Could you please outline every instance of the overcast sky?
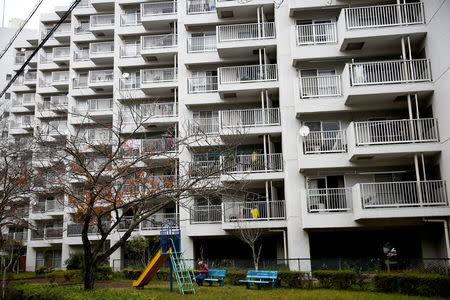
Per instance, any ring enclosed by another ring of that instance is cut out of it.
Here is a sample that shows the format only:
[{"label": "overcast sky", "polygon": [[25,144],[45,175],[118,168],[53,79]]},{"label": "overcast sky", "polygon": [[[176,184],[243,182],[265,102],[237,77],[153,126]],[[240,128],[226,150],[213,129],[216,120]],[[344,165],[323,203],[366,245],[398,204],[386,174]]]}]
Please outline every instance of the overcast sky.
[{"label": "overcast sky", "polygon": [[[9,21],[14,18],[26,19],[29,14],[34,7],[40,0],[0,0],[0,18],[3,18],[3,11],[4,13],[4,23],[5,27],[8,27]],[[63,5],[71,3],[74,0],[43,0],[43,1],[38,10],[33,17],[27,24],[27,28],[32,29],[39,29],[39,19],[41,13],[45,13],[52,12],[55,6]]]}]

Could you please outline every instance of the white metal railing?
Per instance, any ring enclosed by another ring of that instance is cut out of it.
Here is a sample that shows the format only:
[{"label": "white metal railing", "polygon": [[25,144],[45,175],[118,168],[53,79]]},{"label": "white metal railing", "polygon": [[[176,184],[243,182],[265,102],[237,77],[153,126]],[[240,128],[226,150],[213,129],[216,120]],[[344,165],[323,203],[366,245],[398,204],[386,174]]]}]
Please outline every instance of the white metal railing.
[{"label": "white metal railing", "polygon": [[101,15],[91,15],[90,18],[90,26],[91,28],[96,27],[104,27],[113,26],[114,24],[114,14],[105,14]]},{"label": "white metal railing", "polygon": [[220,175],[221,170],[220,165],[220,160],[211,160],[209,161],[194,161],[189,163],[189,176],[192,178],[215,177],[221,176]]},{"label": "white metal railing", "polygon": [[134,57],[138,57],[140,54],[140,44],[130,44],[128,45],[122,45],[120,48],[120,56],[121,58]]},{"label": "white metal railing", "polygon": [[337,43],[337,27],[335,22],[330,23],[314,24],[296,25],[296,41],[297,45],[309,45],[324,44]]},{"label": "white metal railing", "polygon": [[300,98],[309,98],[332,97],[341,96],[342,92],[341,75],[327,75],[325,76],[318,76],[304,77],[300,77]]},{"label": "white metal railing", "polygon": [[217,51],[217,40],[216,35],[207,35],[209,36],[193,37],[189,37],[187,40],[187,52],[190,53],[195,53],[210,52]]},{"label": "white metal railing", "polygon": [[156,49],[161,48],[168,48],[172,47],[177,46],[177,35],[175,34],[164,34],[160,35],[155,35],[141,36],[141,44],[142,50]]},{"label": "white metal railing", "polygon": [[238,66],[230,67],[224,67],[218,68],[219,74],[219,84],[236,83],[248,82],[269,81],[274,81],[278,80],[277,64],[265,64],[261,65]]},{"label": "white metal railing", "polygon": [[312,213],[315,212],[343,212],[351,210],[352,197],[350,188],[324,188],[320,189],[307,189],[306,191],[308,212]]},{"label": "white metal railing", "polygon": [[90,33],[90,24],[88,23],[79,23],[77,27],[76,25],[74,32],[76,35],[81,34]]},{"label": "white metal railing", "polygon": [[174,102],[169,102],[165,103],[153,103],[141,104],[140,106],[141,116],[144,118],[150,118],[173,117],[178,115],[178,108],[176,103]]},{"label": "white metal railing", "polygon": [[[41,78],[39,78],[38,81],[39,82],[38,85],[40,87],[50,87],[52,84],[51,77],[50,79],[46,78],[45,79]],[[17,83],[17,80],[16,81]]]},{"label": "white metal railing", "polygon": [[141,16],[143,17],[152,16],[163,15],[176,14],[177,12],[177,1],[165,1],[163,2],[158,2],[142,3],[141,6]]},{"label": "white metal railing", "polygon": [[86,61],[90,60],[89,51],[89,49],[83,49],[79,50],[75,50],[74,53],[74,61]]},{"label": "white metal railing", "polygon": [[223,207],[224,221],[227,222],[250,221],[277,220],[284,220],[286,217],[286,209],[284,200],[278,200],[274,201],[259,201],[237,202],[222,202]]},{"label": "white metal railing", "polygon": [[15,64],[23,64],[27,58],[25,57],[27,56],[20,55],[16,55],[15,58]]},{"label": "white metal railing", "polygon": [[24,76],[22,75],[20,75],[14,82],[13,84],[14,86],[23,85],[24,81]]},{"label": "white metal railing", "polygon": [[114,53],[114,42],[110,41],[112,42],[106,42],[90,43],[89,52],[91,55],[102,54],[107,54]]},{"label": "white metal railing", "polygon": [[425,24],[424,3],[422,2],[414,2],[416,3],[395,4],[348,8],[344,9],[347,29],[377,28],[380,27],[406,25]]},{"label": "white metal railing", "polygon": [[[67,236],[71,237],[76,236],[81,236],[83,227],[83,224],[79,224],[76,223],[72,224],[68,224],[67,227]],[[97,224],[90,224],[88,228],[88,234],[98,234],[99,230]],[[104,230],[108,230],[110,227],[110,223],[106,221],[107,222],[102,222]]]},{"label": "white metal railing", "polygon": [[68,82],[69,78],[69,71],[54,71],[56,72],[52,72],[52,83],[64,83]]},{"label": "white metal railing", "polygon": [[126,78],[121,78],[119,82],[119,89],[122,90],[130,90],[139,89],[140,87],[140,77],[138,76],[139,77],[130,78],[124,79]]},{"label": "white metal railing", "polygon": [[275,172],[279,172],[283,171],[283,157],[281,153],[257,154],[251,154],[235,155],[232,157],[221,157],[222,161],[223,159],[224,171],[226,173],[248,173]]},{"label": "white metal railing", "polygon": [[113,70],[95,70],[93,71],[89,71],[89,82],[92,83],[108,83],[113,81]]},{"label": "white metal railing", "polygon": [[27,83],[25,82],[30,82],[30,81],[35,83],[35,82],[37,78],[37,72],[35,71],[29,71],[24,74],[24,82]]},{"label": "white metal railing", "polygon": [[61,23],[58,28],[55,30],[55,34],[69,34],[71,31],[71,23]]},{"label": "white metal railing", "polygon": [[65,120],[58,120],[56,121],[50,121],[47,128],[48,128],[48,134],[53,135],[62,135],[66,134],[68,130],[67,123]]},{"label": "white metal railing", "polygon": [[263,23],[239,24],[225,25],[221,25],[217,26],[218,42],[235,41],[249,40],[264,39],[268,39],[275,38],[276,35],[274,22],[265,22]]},{"label": "white metal railing", "polygon": [[107,99],[90,99],[87,101],[87,105],[83,106],[78,106],[74,108],[75,112],[79,113],[94,112],[111,112],[112,114],[113,104],[113,100],[114,99],[111,98]]},{"label": "white metal railing", "polygon": [[45,55],[40,55],[39,58],[39,62],[42,64],[47,64],[53,62],[53,58],[52,53],[45,53]]},{"label": "white metal railing", "polygon": [[122,155],[127,158],[132,157],[137,157],[143,154],[158,153],[176,152],[177,146],[176,139],[172,137],[163,137],[156,139],[138,139],[130,140],[123,144],[121,151]]},{"label": "white metal railing", "polygon": [[141,222],[140,227],[141,230],[160,230],[162,225],[169,222],[174,223],[178,223],[179,219],[179,215],[175,213],[155,213],[149,217],[145,220]]},{"label": "white metal railing", "polygon": [[68,104],[68,99],[67,95],[54,95],[56,96],[51,96],[50,101],[50,107],[53,109],[63,109],[67,108]]},{"label": "white metal railing", "polygon": [[331,131],[311,131],[307,136],[303,138],[303,146],[304,154],[336,153],[347,152],[346,134],[344,130],[335,130]]},{"label": "white metal railing", "polygon": [[107,143],[111,141],[112,139],[112,133],[110,130],[102,128],[92,128],[90,129],[86,129],[82,131],[79,132],[79,137],[83,139],[82,142],[86,141],[89,143]]},{"label": "white metal railing", "polygon": [[188,94],[202,93],[217,92],[218,90],[218,80],[217,76],[206,76],[202,77],[196,77],[188,78]]},{"label": "white metal railing", "polygon": [[202,224],[221,223],[222,221],[222,206],[220,205],[198,205],[196,206],[190,207],[190,223],[193,224]]},{"label": "white metal railing", "polygon": [[137,12],[127,12],[121,15],[120,18],[120,25],[123,26],[136,26],[142,24],[141,19],[141,15],[140,11],[135,11]]},{"label": "white metal railing", "polygon": [[53,56],[53,58],[69,58],[70,54],[70,48],[68,47],[56,47],[58,48],[53,48],[52,54]]},{"label": "white metal railing", "polygon": [[22,99],[22,104],[26,105],[29,104],[34,104],[35,100],[35,94],[33,93],[24,93]]},{"label": "white metal railing", "polygon": [[87,88],[88,86],[88,77],[78,77],[73,79],[73,88],[76,89]]},{"label": "white metal railing", "polygon": [[142,69],[141,72],[141,83],[143,84],[148,83],[169,82],[176,81],[177,77],[177,69],[175,68],[159,68],[157,69]]},{"label": "white metal railing", "polygon": [[61,227],[51,227],[39,228],[39,227],[36,229],[31,231],[31,240],[42,240],[57,239],[61,239],[63,234],[63,228]]},{"label": "white metal railing", "polygon": [[439,142],[438,122],[437,119],[431,118],[424,118],[422,119],[386,120],[376,121],[355,122],[355,137],[357,146],[370,145],[421,142]]},{"label": "white metal railing", "polygon": [[190,135],[211,134],[218,134],[220,126],[219,125],[219,120],[216,116],[212,118],[197,118],[190,120],[189,119],[188,126],[190,132]]},{"label": "white metal railing", "polygon": [[386,182],[380,183],[360,183],[361,200],[363,209],[373,208],[394,207],[434,206],[444,206],[448,205],[448,201],[446,181],[440,180],[431,180],[427,181]]},{"label": "white metal railing", "polygon": [[415,59],[411,60],[401,60],[387,61],[371,62],[353,63],[349,64],[351,82],[351,86],[366,85],[384,84],[391,83],[422,82],[427,81],[431,81],[430,61],[427,59]]},{"label": "white metal railing", "polygon": [[264,109],[253,109],[231,110],[225,110],[219,111],[220,118],[221,124],[221,128],[251,127],[266,126],[276,125],[280,125],[280,113],[279,108],[268,108]]},{"label": "white metal railing", "polygon": [[214,0],[187,0],[186,3],[187,7],[186,10],[188,15],[199,14],[213,12],[217,11],[216,10],[216,1]]},{"label": "white metal railing", "polygon": [[12,232],[8,233],[8,238],[9,240],[13,240],[25,242],[28,240],[28,232],[25,230],[21,232]]}]

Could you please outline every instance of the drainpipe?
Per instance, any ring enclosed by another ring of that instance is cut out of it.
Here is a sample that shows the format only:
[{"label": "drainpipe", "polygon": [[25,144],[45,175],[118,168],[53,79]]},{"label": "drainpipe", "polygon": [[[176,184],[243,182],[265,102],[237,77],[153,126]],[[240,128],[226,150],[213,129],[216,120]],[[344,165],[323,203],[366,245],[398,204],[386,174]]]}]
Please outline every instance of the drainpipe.
[{"label": "drainpipe", "polygon": [[[449,231],[449,225],[447,220],[445,219],[428,219],[424,218],[423,220],[424,222],[437,223],[442,223],[444,227],[445,240],[446,244],[447,259],[450,259],[450,248]],[[450,266],[450,260],[448,262]]]},{"label": "drainpipe", "polygon": [[287,256],[288,258],[287,250],[287,246],[286,231],[282,229],[277,230],[273,229],[270,230],[270,232],[281,232],[283,233],[283,237],[284,257],[285,264],[287,265]]}]

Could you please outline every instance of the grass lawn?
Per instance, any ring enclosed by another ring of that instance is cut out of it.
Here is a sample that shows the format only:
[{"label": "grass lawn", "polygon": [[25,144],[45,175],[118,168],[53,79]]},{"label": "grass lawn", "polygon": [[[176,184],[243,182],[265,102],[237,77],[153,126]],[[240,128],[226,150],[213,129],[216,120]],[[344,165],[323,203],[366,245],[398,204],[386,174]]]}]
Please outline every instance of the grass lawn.
[{"label": "grass lawn", "polygon": [[[329,290],[321,289],[307,290],[303,289],[267,288],[258,291],[255,286],[248,290],[243,286],[235,286],[213,287],[205,286],[201,287],[195,286],[196,291],[196,295],[190,295],[180,296],[176,283],[174,283],[174,292],[170,293],[168,282],[152,282],[142,290],[137,290],[130,287],[124,287],[123,280],[118,288],[122,291],[128,290],[133,293],[137,293],[150,296],[150,299],[160,300],[180,299],[213,300],[232,299],[277,300],[289,300],[293,299],[304,300],[313,300],[317,299],[324,300],[392,300],[407,300],[432,299],[422,297],[408,296],[396,294],[387,294],[370,292],[348,291]],[[98,288],[102,288],[104,284],[97,284]],[[112,282],[106,286],[115,286]]]}]

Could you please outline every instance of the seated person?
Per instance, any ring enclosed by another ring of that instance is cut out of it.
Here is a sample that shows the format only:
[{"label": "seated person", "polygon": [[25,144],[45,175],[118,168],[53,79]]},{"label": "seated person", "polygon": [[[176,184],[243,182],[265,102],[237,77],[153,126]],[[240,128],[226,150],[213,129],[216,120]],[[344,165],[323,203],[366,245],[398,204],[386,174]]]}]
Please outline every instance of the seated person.
[{"label": "seated person", "polygon": [[196,277],[195,278],[196,283],[200,286],[204,285],[203,284],[204,279],[205,279],[208,277],[209,273],[209,269],[207,264],[206,264],[202,261],[200,261],[199,264],[199,272],[200,274]]}]

